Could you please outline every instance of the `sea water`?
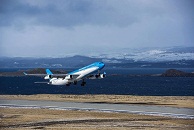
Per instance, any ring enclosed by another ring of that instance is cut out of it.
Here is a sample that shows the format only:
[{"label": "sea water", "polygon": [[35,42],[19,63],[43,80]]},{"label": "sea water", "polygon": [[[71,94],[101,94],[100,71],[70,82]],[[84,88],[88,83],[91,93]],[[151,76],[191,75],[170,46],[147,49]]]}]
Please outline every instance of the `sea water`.
[{"label": "sea water", "polygon": [[[63,86],[54,86],[46,84],[37,84],[33,83],[39,81],[37,82],[46,81],[40,77],[31,77],[27,76],[15,77],[0,77],[0,94],[105,94],[128,95],[145,95],[149,96],[153,95],[164,96],[194,96],[194,77],[168,77],[146,76],[130,76],[133,75],[137,75],[158,74],[162,73],[168,69],[164,68],[140,68],[118,69],[117,68],[111,69],[106,69],[106,68],[102,70],[107,72],[107,77],[103,79],[90,80],[86,80],[86,86],[82,87],[79,81],[77,85]],[[178,70],[189,72],[193,72],[194,68],[183,68]],[[0,69],[1,72],[6,71],[16,71],[19,69]]]}]

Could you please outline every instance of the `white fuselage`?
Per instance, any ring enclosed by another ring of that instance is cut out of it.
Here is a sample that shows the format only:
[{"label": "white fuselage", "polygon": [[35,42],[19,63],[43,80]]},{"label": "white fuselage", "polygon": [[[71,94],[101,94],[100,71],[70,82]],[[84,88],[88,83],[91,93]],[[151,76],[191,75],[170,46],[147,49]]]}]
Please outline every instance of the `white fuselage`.
[{"label": "white fuselage", "polygon": [[[79,75],[78,77],[74,79],[62,78],[54,78],[50,79],[50,80],[49,84],[54,85],[66,85],[72,83],[76,81],[76,82],[81,80],[90,74],[91,74],[99,70],[99,67],[98,66],[94,66],[89,68],[83,69],[81,69],[76,72],[72,73],[75,75]],[[71,75],[71,73],[68,74]]]},{"label": "white fuselage", "polygon": [[77,77],[76,80],[78,81],[82,79],[84,77],[88,75],[97,71],[98,69],[98,67],[94,67],[86,69],[85,69],[77,72],[73,74],[81,75]]}]

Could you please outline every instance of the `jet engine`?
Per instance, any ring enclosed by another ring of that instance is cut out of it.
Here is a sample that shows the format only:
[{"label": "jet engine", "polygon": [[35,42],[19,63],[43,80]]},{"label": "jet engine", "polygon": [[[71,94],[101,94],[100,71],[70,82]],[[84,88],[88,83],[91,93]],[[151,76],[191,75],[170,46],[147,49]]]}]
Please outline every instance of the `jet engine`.
[{"label": "jet engine", "polygon": [[66,80],[70,80],[74,77],[71,75],[69,75],[65,77]]},{"label": "jet engine", "polygon": [[105,72],[102,74],[100,74],[100,78],[102,78],[106,77],[106,73]]}]

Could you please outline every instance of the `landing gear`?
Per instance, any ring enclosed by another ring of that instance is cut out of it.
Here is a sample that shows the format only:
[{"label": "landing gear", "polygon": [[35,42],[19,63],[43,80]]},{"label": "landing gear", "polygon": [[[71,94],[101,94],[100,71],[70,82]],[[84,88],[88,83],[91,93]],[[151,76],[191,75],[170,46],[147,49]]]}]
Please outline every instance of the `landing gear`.
[{"label": "landing gear", "polygon": [[83,80],[81,84],[81,86],[85,86],[86,82]]},{"label": "landing gear", "polygon": [[74,81],[73,84],[76,85],[77,85],[77,81]]},{"label": "landing gear", "polygon": [[69,83],[67,84],[66,85],[66,86],[70,86],[70,83]]}]

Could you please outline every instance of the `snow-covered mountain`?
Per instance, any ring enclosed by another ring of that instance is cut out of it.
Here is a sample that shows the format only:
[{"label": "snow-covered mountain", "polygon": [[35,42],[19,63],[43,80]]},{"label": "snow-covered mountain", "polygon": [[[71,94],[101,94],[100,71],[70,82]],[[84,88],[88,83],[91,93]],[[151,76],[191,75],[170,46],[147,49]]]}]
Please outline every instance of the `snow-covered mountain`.
[{"label": "snow-covered mountain", "polygon": [[118,67],[122,68],[139,67],[152,67],[159,68],[163,67],[170,68],[193,68],[194,66],[194,47],[170,47],[168,48],[147,48],[129,49],[127,48],[119,50],[106,51],[105,53],[100,52],[86,55],[85,56],[81,55],[66,56],[58,58],[46,57],[48,58],[40,58],[18,57],[0,57],[0,68],[33,68],[52,68],[77,67],[81,67],[96,61],[102,61],[106,63],[106,67]]},{"label": "snow-covered mountain", "polygon": [[90,57],[101,58],[106,62],[119,63],[121,59],[137,62],[139,61],[154,62],[172,61],[189,60],[194,60],[194,47],[170,47],[166,48],[148,48],[130,49],[124,49],[116,52],[114,51],[102,54],[91,55]]}]

